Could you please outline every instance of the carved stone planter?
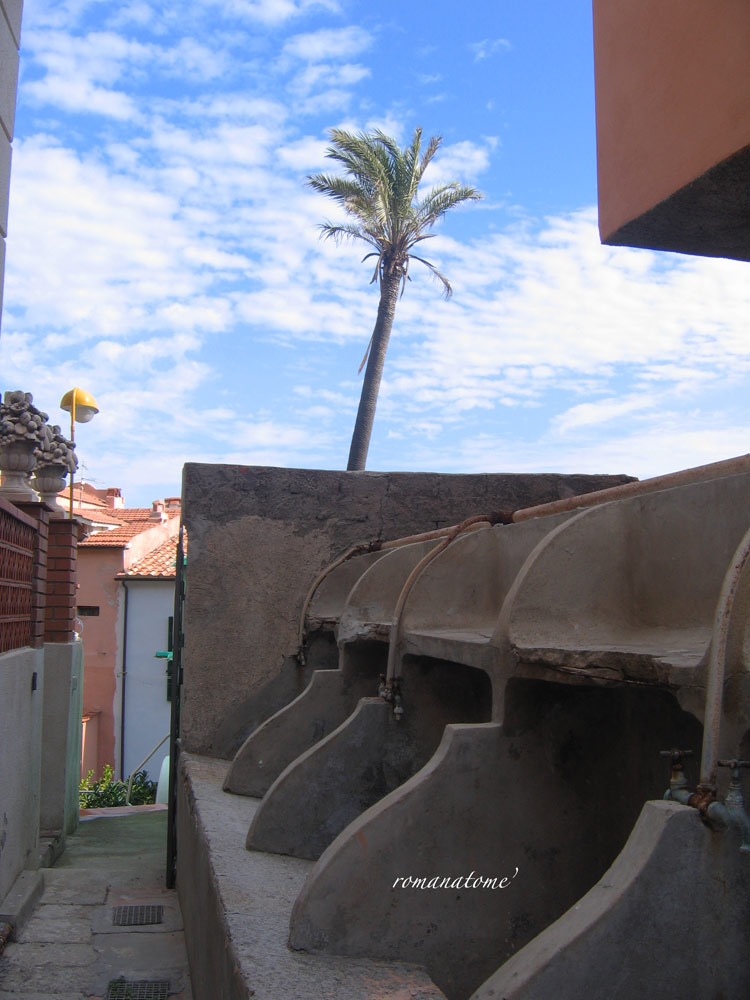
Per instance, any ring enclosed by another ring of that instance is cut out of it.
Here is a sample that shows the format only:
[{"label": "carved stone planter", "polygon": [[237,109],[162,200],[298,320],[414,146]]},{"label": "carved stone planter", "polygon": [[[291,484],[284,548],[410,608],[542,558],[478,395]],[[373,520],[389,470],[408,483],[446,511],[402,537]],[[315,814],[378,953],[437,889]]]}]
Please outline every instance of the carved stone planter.
[{"label": "carved stone planter", "polygon": [[52,517],[58,519],[65,517],[65,509],[58,501],[57,496],[65,487],[69,471],[67,466],[62,464],[49,464],[36,467],[32,484],[42,500],[53,509]]},{"label": "carved stone planter", "polygon": [[2,472],[2,485],[0,485],[0,495],[11,501],[37,501],[38,497],[30,485],[29,477],[36,464],[34,452],[37,446],[37,441],[29,439],[20,439],[13,441],[0,443],[0,472]]}]

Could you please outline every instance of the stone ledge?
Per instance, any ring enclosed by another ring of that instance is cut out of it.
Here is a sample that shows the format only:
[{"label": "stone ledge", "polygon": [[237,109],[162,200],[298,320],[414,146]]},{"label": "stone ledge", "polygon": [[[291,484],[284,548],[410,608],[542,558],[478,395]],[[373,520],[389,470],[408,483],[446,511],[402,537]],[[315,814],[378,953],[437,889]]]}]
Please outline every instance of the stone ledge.
[{"label": "stone ledge", "polygon": [[290,913],[312,866],[312,862],[286,856],[244,850],[245,835],[260,800],[223,792],[222,785],[229,762],[183,753],[179,775],[177,885],[181,903],[195,1000],[211,1000],[218,995],[227,1000],[246,1000],[254,995],[267,1000],[287,1000],[291,997],[324,997],[328,1000],[401,1000],[417,996],[421,1000],[446,1000],[420,967],[405,963],[355,959],[293,951],[287,946]]},{"label": "stone ledge", "polygon": [[15,940],[19,930],[28,919],[36,906],[42,894],[44,886],[43,875],[38,871],[23,871],[17,878],[12,887],[0,904],[0,924],[9,924],[12,929],[11,939]]}]

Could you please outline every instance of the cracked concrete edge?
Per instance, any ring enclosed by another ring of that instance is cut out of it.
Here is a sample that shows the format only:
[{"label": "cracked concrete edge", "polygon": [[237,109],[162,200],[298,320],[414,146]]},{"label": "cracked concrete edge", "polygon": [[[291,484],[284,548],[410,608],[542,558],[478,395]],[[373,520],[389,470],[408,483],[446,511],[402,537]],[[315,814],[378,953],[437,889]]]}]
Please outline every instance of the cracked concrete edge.
[{"label": "cracked concrete edge", "polygon": [[19,930],[29,918],[41,898],[44,888],[44,881],[43,874],[39,871],[22,871],[16,879],[13,885],[0,904],[0,924],[9,924],[12,930],[10,940],[15,940]]}]

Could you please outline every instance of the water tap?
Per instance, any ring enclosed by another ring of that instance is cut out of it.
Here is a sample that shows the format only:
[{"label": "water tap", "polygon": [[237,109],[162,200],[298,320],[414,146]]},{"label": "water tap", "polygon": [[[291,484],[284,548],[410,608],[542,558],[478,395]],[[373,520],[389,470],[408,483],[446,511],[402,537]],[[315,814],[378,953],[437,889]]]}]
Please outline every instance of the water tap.
[{"label": "water tap", "polygon": [[750,761],[735,759],[717,760],[718,766],[731,768],[731,777],[730,784],[723,807],[720,803],[714,803],[709,809],[709,815],[721,820],[727,825],[731,824],[738,827],[742,835],[742,842],[740,850],[745,853],[750,853],[750,820],[745,809],[740,780],[740,769],[750,767]]},{"label": "water tap", "polygon": [[693,750],[680,750],[675,747],[670,750],[661,751],[659,756],[670,758],[671,766],[670,788],[664,794],[663,798],[687,804],[687,780],[684,773],[683,762],[685,758],[693,756]]}]

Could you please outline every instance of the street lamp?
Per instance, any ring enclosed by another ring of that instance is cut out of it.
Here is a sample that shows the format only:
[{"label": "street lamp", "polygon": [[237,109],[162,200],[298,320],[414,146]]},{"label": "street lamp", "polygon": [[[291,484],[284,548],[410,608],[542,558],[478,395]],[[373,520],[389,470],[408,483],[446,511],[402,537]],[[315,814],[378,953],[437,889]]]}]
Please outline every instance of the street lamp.
[{"label": "street lamp", "polygon": [[[70,436],[71,444],[75,443],[74,432],[74,426],[76,422],[87,423],[100,411],[93,395],[77,387],[65,393],[60,402],[60,408],[71,414],[71,425]],[[69,516],[72,521],[73,513],[74,468],[70,470],[70,495]]]}]

